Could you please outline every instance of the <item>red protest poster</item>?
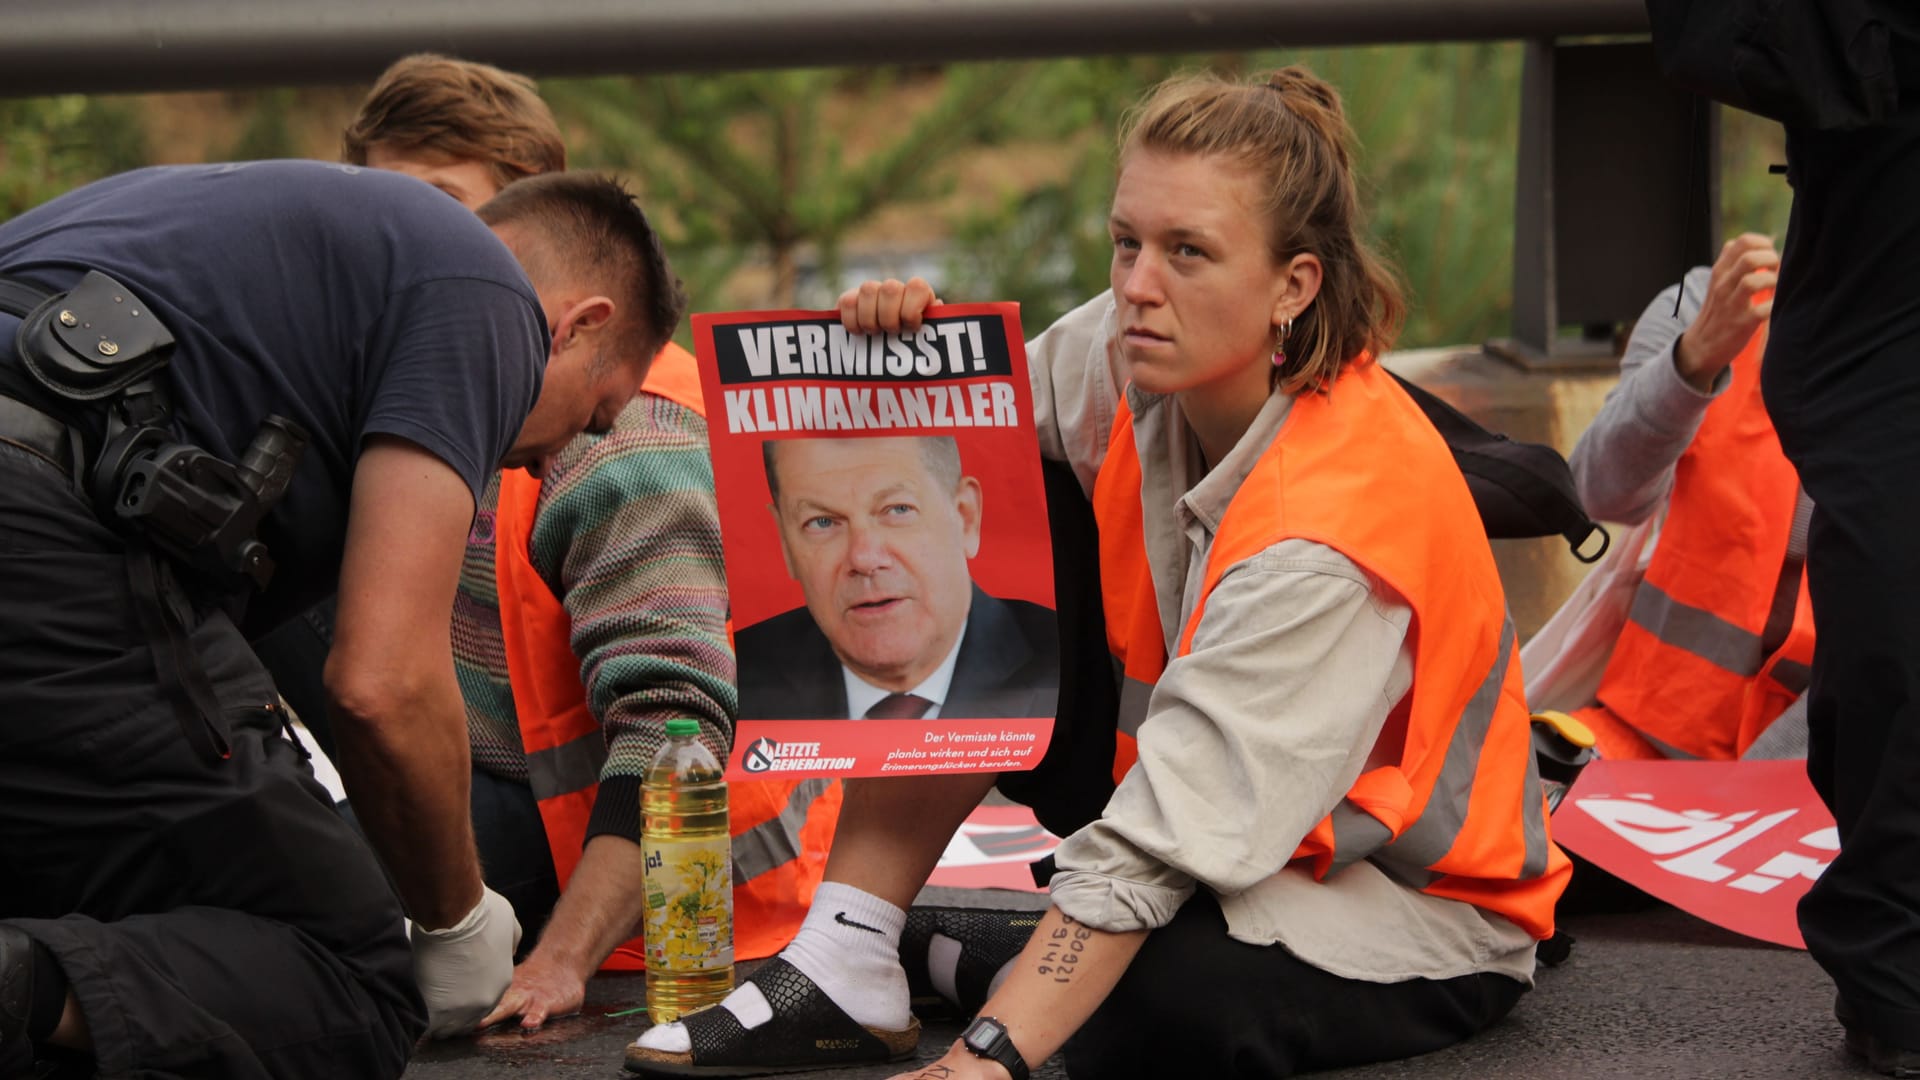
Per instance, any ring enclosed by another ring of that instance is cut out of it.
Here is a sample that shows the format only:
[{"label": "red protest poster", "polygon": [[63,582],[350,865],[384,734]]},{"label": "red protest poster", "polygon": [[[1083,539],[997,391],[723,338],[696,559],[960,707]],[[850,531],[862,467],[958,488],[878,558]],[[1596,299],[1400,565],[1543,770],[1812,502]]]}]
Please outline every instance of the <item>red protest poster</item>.
[{"label": "red protest poster", "polygon": [[1553,818],[1553,838],[1563,846],[1652,895],[1719,926],[1780,945],[1805,948],[1796,919],[1796,905],[1838,851],[1839,843],[1833,820],[1806,778],[1804,761],[1599,761],[1588,765]]},{"label": "red protest poster", "polygon": [[1058,657],[1049,535],[1024,351],[1015,304],[934,307],[916,334],[849,335],[835,312],[785,311],[696,315],[694,333],[706,402],[740,683],[740,714],[728,777],[753,778],[769,774],[870,776],[1030,769],[1041,760],[1057,702]]}]

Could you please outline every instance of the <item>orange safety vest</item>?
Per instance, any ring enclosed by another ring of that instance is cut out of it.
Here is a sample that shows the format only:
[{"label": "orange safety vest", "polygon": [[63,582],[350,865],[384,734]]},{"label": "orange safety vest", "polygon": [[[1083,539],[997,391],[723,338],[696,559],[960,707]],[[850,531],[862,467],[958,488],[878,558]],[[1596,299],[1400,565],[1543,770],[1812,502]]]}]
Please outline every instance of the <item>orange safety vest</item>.
[{"label": "orange safety vest", "polygon": [[[496,519],[496,575],[507,667],[518,721],[559,884],[564,890],[580,858],[605,753],[604,734],[588,703],[570,640],[571,619],[530,561],[529,544],[541,483],[521,468],[502,472]],[[780,951],[796,934],[823,874],[842,796],[839,783],[813,777],[805,780],[734,782],[728,786],[734,863],[735,953],[739,959],[763,958]],[[704,414],[697,368],[692,356],[671,343],[656,358],[641,389]],[[643,940],[637,935],[614,950],[602,970],[644,969]]]},{"label": "orange safety vest", "polygon": [[1677,462],[1667,515],[1645,575],[1596,693],[1600,707],[1580,713],[1597,730],[1603,755],[1613,745],[1633,757],[1647,739],[1683,755],[1718,760],[1737,758],[1807,688],[1814,645],[1814,622],[1804,578],[1804,545],[1791,540],[1803,497],[1796,471],[1784,455],[1761,398],[1760,369],[1767,335],[1763,327],[1733,362],[1730,386],[1707,410],[1697,434]]},{"label": "orange safety vest", "polygon": [[[1302,538],[1330,546],[1382,580],[1412,607],[1413,677],[1409,691],[1389,716],[1374,759],[1389,761],[1362,774],[1337,806],[1300,843],[1294,853],[1320,880],[1365,857],[1428,894],[1467,902],[1507,918],[1539,939],[1552,934],[1554,904],[1571,874],[1570,862],[1548,837],[1546,800],[1535,766],[1514,632],[1496,568],[1467,487],[1434,427],[1378,365],[1365,357],[1349,366],[1329,392],[1296,397],[1278,435],[1243,482],[1223,516],[1207,557],[1200,599],[1173,647],[1187,655],[1211,594],[1227,571],[1283,539]],[[1109,645],[1124,674],[1116,781],[1132,766],[1152,689],[1167,662],[1168,650],[1144,543],[1140,466],[1131,413],[1123,400],[1094,494]]]}]

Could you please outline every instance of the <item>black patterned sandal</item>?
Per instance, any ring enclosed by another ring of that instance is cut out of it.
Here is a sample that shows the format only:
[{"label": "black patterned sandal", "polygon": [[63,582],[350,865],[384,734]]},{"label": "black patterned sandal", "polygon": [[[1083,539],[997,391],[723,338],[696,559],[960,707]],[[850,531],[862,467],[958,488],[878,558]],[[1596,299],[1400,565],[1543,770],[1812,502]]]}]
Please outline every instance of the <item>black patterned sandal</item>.
[{"label": "black patterned sandal", "polygon": [[691,1052],[666,1052],[629,1044],[625,1053],[625,1069],[644,1076],[685,1077],[742,1077],[810,1071],[836,1067],[904,1061],[914,1056],[920,1032],[919,1020],[912,1020],[906,1030],[893,1032],[867,1027],[852,1020],[807,976],[777,955],[747,978],[765,996],[774,1016],[754,1029],[746,1029],[730,1011],[715,1005],[681,1017],[691,1039]]},{"label": "black patterned sandal", "polygon": [[[975,1015],[987,1000],[992,980],[1007,961],[1020,954],[1044,912],[1039,910],[970,908],[943,906],[913,906],[908,912],[899,950],[901,962],[907,974],[914,1015],[926,1020],[965,1020]],[[935,934],[957,941],[961,949],[950,989],[937,987],[929,970],[929,946]]]}]

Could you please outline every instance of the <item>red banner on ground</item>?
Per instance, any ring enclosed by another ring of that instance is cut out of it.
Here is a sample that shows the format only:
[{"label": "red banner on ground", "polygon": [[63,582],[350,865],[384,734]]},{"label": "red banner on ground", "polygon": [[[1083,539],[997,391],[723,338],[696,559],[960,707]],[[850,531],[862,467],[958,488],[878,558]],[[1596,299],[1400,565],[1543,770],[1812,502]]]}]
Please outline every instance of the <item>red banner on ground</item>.
[{"label": "red banner on ground", "polygon": [[729,779],[770,774],[872,776],[1031,769],[1044,755],[1056,710],[1059,662],[1050,541],[1031,394],[1015,304],[934,307],[916,332],[850,335],[833,311],[782,311],[695,315],[693,325],[705,396],[738,669],[739,713]]},{"label": "red banner on ground", "polygon": [[981,806],[974,810],[949,842],[928,885],[961,888],[995,888],[1034,892],[1047,891],[1034,883],[1030,865],[1053,851],[1061,841],[1038,823],[1031,810],[1023,806]]},{"label": "red banner on ground", "polygon": [[1712,923],[1751,937],[1795,948],[1805,948],[1796,920],[1796,904],[1839,850],[1832,818],[1806,778],[1804,761],[1690,762],[1600,760],[1588,765],[1553,819],[1554,839],[1567,849],[1650,894]]}]

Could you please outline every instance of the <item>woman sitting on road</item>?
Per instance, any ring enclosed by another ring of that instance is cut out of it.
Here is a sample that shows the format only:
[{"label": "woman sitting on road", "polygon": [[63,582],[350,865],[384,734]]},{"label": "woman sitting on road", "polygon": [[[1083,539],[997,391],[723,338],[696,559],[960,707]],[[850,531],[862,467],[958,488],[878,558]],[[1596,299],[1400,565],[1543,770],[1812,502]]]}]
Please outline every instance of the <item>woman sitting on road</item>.
[{"label": "woman sitting on road", "polygon": [[[1044,451],[1073,463],[1095,504],[1109,643],[1124,672],[1116,792],[1101,816],[1062,842],[1049,913],[963,1040],[920,1076],[1020,1076],[1064,1046],[1070,1076],[1276,1076],[1420,1054],[1464,1040],[1506,1015],[1533,978],[1535,940],[1547,937],[1569,864],[1549,840],[1510,623],[1492,556],[1467,487],[1438,433],[1378,364],[1404,307],[1392,274],[1362,243],[1347,127],[1336,91],[1304,70],[1289,67],[1262,85],[1187,78],[1158,87],[1126,126],[1112,211],[1112,291],[1069,314],[1029,347]],[[919,322],[929,289],[868,284],[841,304],[850,324],[871,332]]]}]

